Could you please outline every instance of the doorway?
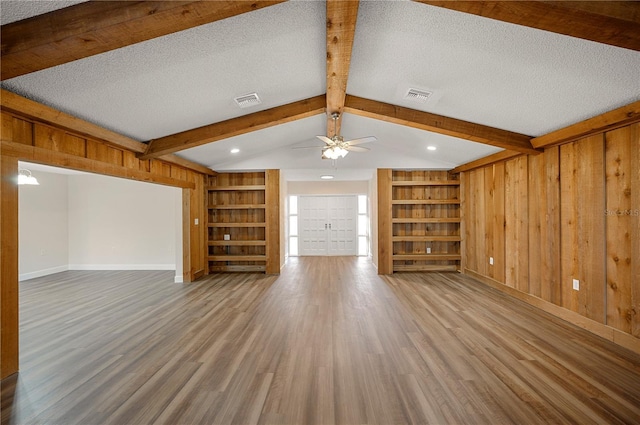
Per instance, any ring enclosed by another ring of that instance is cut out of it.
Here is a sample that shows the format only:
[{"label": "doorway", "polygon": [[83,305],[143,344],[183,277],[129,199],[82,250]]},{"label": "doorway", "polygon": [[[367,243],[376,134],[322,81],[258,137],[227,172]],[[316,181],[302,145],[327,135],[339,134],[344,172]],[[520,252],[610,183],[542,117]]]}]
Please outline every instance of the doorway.
[{"label": "doorway", "polygon": [[298,219],[299,255],[306,256],[322,256],[357,255],[357,240],[358,200],[357,196],[300,196],[298,200]]}]

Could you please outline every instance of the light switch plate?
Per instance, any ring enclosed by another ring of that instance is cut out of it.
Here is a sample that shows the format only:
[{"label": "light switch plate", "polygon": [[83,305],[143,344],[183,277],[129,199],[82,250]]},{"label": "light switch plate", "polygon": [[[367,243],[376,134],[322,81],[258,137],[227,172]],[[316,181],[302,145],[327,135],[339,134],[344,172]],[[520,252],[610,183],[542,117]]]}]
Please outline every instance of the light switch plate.
[{"label": "light switch plate", "polygon": [[573,289],[575,290],[579,290],[579,280],[577,279],[573,279]]},{"label": "light switch plate", "polygon": [[230,234],[224,234],[224,240],[226,241],[230,240]]}]

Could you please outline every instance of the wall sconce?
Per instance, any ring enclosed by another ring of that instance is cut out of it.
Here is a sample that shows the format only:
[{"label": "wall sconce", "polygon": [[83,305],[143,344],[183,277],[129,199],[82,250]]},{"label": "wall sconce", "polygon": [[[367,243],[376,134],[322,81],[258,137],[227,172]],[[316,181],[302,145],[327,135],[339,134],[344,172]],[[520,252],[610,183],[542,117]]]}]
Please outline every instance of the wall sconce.
[{"label": "wall sconce", "polygon": [[39,185],[39,183],[35,177],[31,175],[30,171],[26,169],[19,169],[18,172],[18,185]]}]

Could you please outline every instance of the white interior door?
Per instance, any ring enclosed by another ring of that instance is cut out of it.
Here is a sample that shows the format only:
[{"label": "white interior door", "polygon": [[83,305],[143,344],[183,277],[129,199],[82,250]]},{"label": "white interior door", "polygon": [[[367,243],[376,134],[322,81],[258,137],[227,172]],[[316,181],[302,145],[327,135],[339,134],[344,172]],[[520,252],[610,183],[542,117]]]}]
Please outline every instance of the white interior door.
[{"label": "white interior door", "polygon": [[298,201],[299,221],[299,255],[356,255],[357,251],[357,196],[300,196]]},{"label": "white interior door", "polygon": [[328,246],[327,245],[328,225],[326,203],[324,197],[313,197],[301,196],[298,200],[298,217],[299,255],[313,255],[320,256],[327,255]]}]

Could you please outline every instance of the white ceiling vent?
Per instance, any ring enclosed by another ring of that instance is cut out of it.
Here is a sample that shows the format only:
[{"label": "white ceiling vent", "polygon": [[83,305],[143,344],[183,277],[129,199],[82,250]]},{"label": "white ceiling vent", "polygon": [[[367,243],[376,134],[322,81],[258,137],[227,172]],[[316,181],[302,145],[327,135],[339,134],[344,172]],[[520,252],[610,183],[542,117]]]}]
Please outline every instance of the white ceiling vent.
[{"label": "white ceiling vent", "polygon": [[410,88],[405,95],[404,99],[410,100],[419,103],[426,103],[430,99],[433,94],[432,91]]},{"label": "white ceiling vent", "polygon": [[234,99],[240,108],[245,108],[257,105],[261,103],[261,101],[258,96],[257,93],[252,93],[250,94],[249,94],[237,97]]}]

